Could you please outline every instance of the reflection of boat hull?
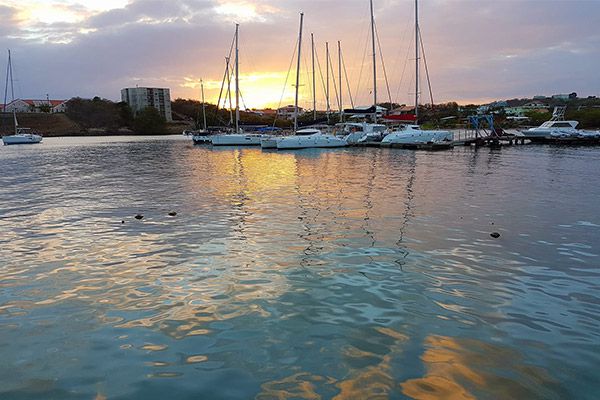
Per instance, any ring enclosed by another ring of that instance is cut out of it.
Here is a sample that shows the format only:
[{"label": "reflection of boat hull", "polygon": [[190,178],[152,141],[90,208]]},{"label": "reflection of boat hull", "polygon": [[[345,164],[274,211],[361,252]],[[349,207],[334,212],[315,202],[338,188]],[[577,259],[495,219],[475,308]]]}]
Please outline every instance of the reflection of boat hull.
[{"label": "reflection of boat hull", "polygon": [[211,143],[216,146],[261,146],[261,141],[265,136],[258,134],[221,134],[212,136]]},{"label": "reflection of boat hull", "polygon": [[277,144],[278,138],[263,138],[261,141],[261,148],[266,149],[275,149],[277,148]]},{"label": "reflection of boat hull", "polygon": [[210,144],[211,142],[211,137],[210,135],[202,134],[194,134],[192,137],[194,144]]},{"label": "reflection of boat hull", "polygon": [[348,144],[344,139],[328,134],[313,134],[315,135],[301,136],[294,136],[284,137],[277,141],[277,149],[292,149],[315,148],[334,148],[347,146]]},{"label": "reflection of boat hull", "polygon": [[401,130],[392,132],[383,138],[382,143],[391,144],[417,144],[452,142],[453,136],[451,132],[442,130],[422,130],[417,126],[409,126]]},{"label": "reflection of boat hull", "polygon": [[42,142],[42,136],[34,134],[14,134],[16,135],[4,136],[2,137],[4,145],[21,144],[34,144]]}]

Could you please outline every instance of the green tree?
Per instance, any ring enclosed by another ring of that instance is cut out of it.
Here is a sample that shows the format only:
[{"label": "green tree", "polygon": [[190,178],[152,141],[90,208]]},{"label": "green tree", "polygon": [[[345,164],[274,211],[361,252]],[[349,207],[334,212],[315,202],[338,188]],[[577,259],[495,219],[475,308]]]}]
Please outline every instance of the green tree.
[{"label": "green tree", "polygon": [[137,114],[134,120],[133,124],[133,128],[136,133],[141,134],[162,134],[166,133],[166,123],[165,119],[161,116],[158,110],[154,107],[148,106]]},{"label": "green tree", "polygon": [[77,97],[71,99],[67,102],[66,115],[70,118],[84,128],[96,128],[117,129],[124,125],[119,114],[119,109],[115,103],[109,100],[103,99],[96,97],[91,100]]},{"label": "green tree", "polygon": [[50,104],[41,104],[38,108],[40,112],[45,113],[49,113],[51,112],[51,108]]},{"label": "green tree", "polygon": [[525,116],[529,118],[531,125],[540,125],[544,122],[550,119],[550,114],[547,112],[529,111],[525,113]]},{"label": "green tree", "polygon": [[132,110],[130,106],[125,102],[118,102],[116,104],[121,122],[122,126],[132,127],[134,119],[133,111]]}]

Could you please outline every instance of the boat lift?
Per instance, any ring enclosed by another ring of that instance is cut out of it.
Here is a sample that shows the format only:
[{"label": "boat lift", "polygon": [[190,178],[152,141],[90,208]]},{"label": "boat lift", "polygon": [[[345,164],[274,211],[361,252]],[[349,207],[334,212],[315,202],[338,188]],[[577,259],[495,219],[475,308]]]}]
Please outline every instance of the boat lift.
[{"label": "boat lift", "polygon": [[493,114],[488,114],[484,115],[473,115],[468,117],[468,120],[471,125],[474,132],[474,137],[469,142],[469,144],[473,143],[477,146],[488,144],[490,147],[500,146],[500,139],[505,136],[506,136],[504,132],[501,128],[496,128],[494,124],[494,118]]}]

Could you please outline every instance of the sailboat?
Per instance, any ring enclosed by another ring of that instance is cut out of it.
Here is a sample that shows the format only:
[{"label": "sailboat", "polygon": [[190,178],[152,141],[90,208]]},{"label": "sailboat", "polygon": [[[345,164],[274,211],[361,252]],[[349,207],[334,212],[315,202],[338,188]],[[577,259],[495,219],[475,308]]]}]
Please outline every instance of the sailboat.
[{"label": "sailboat", "polygon": [[391,144],[417,145],[419,144],[434,143],[451,142],[453,139],[452,133],[444,130],[422,130],[418,124],[419,88],[419,64],[420,56],[419,52],[420,40],[420,32],[418,20],[418,0],[415,0],[415,90],[415,123],[404,125],[388,134],[382,139],[382,143]]},{"label": "sailboat", "polygon": [[[13,109],[14,130],[14,134],[2,136],[2,138],[4,145],[19,144],[31,144],[40,143],[43,137],[32,132],[30,128],[20,127],[17,119],[16,110]],[[8,62],[7,69],[5,95],[3,112],[6,113],[6,104],[8,88],[8,82],[10,77],[11,92],[13,93],[13,102],[14,100],[14,89],[13,84],[12,63],[10,50],[8,50]]]},{"label": "sailboat", "polygon": [[240,118],[239,99],[240,95],[239,88],[239,24],[236,24],[235,37],[235,92],[236,96],[235,123],[235,132],[232,134],[216,134],[211,137],[211,143],[215,146],[228,146],[251,145],[259,146],[264,135],[260,134],[245,134],[239,127]]},{"label": "sailboat", "polygon": [[[303,13],[300,13],[300,24],[298,46],[295,93],[295,98],[294,129],[295,134],[290,136],[285,136],[275,139],[277,150],[284,150],[311,148],[328,148],[343,147],[348,145],[345,139],[327,133],[323,133],[320,129],[309,128],[298,130],[298,100],[300,81],[301,47],[302,43]],[[270,138],[263,147],[272,147],[273,142],[273,138]]]},{"label": "sailboat", "polygon": [[203,120],[203,130],[193,131],[192,141],[193,139],[194,144],[204,144],[211,143],[211,139],[207,130],[207,126],[206,115],[204,95],[203,81],[201,79],[201,93]]},{"label": "sailboat", "polygon": [[[376,123],[379,111],[385,109],[377,105],[377,82],[376,43],[375,20],[373,4],[373,0],[370,0],[371,41],[372,51],[373,92],[373,105],[369,107],[356,108],[344,110],[345,113],[364,116],[371,115],[374,123],[361,122],[363,123],[353,122],[340,123],[336,125],[337,130],[340,130],[345,137],[345,140],[351,145],[363,142],[372,141],[381,141],[383,137],[387,134],[387,128],[385,125]],[[341,79],[340,81],[340,91],[341,89]]]}]

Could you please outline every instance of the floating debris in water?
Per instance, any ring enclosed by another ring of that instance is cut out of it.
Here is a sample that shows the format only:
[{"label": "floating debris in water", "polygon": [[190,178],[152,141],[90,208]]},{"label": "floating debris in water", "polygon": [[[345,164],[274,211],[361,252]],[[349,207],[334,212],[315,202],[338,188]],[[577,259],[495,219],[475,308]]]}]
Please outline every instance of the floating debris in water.
[{"label": "floating debris in water", "polygon": [[144,216],[140,214],[136,214],[134,218],[140,220],[144,218]]},{"label": "floating debris in water", "polygon": [[126,222],[123,220],[120,222],[123,224]]},{"label": "floating debris in water", "polygon": [[176,216],[177,214],[177,212],[173,211],[172,211],[167,214],[170,216]]},{"label": "floating debris in water", "polygon": [[501,235],[497,232],[493,232],[489,235],[494,238],[499,238],[500,236]]}]

